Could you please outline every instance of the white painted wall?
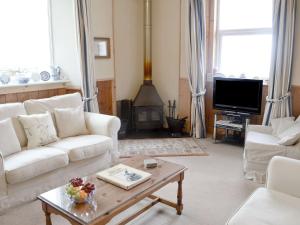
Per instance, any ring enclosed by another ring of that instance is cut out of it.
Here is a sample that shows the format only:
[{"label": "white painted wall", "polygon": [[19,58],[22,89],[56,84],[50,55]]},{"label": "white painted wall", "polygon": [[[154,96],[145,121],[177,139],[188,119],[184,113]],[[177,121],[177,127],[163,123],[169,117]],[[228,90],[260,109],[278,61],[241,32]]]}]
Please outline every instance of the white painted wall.
[{"label": "white painted wall", "polygon": [[77,48],[76,29],[75,14],[74,5],[73,1],[69,0],[52,0],[52,30],[53,38],[54,60],[54,64],[61,67],[61,72],[63,76],[67,76],[71,81],[71,86],[77,87],[81,87],[81,79],[80,70],[79,57]]},{"label": "white painted wall", "polygon": [[296,14],[295,34],[294,43],[294,47],[293,64],[292,70],[293,82],[292,80],[293,85],[300,85],[300,4],[295,4],[297,5]]},{"label": "white painted wall", "polygon": [[113,45],[114,47],[113,38],[113,0],[91,0],[92,5],[91,10],[92,23],[91,28],[92,26],[92,33],[93,37],[110,38],[111,50],[111,58],[107,59],[94,59],[94,68],[96,79],[101,80],[114,79],[114,58]]},{"label": "white painted wall", "polygon": [[116,92],[116,100],[127,99],[134,99],[143,81],[143,0],[114,0],[113,4],[114,18],[114,29],[115,51],[115,70]]},{"label": "white painted wall", "polygon": [[180,0],[152,0],[153,8],[152,27],[153,31],[152,35],[153,39],[153,82],[165,104],[165,112],[167,112],[167,104],[168,100],[176,100],[178,104],[179,94],[179,85],[180,63],[180,28],[181,24],[180,19],[180,12],[181,8],[180,4]]}]

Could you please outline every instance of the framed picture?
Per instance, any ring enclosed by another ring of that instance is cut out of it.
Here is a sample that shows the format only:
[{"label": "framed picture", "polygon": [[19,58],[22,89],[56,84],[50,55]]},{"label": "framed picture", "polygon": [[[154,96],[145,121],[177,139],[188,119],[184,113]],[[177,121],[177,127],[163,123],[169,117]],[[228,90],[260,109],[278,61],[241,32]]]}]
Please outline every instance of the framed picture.
[{"label": "framed picture", "polygon": [[94,38],[94,44],[95,58],[110,58],[110,39],[108,38]]}]

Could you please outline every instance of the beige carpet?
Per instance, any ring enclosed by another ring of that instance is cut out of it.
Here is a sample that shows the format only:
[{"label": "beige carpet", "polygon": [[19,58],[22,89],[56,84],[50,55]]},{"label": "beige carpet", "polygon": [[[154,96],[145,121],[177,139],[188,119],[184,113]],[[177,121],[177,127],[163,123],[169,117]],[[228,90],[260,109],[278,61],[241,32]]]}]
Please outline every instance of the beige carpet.
[{"label": "beige carpet", "polygon": [[155,157],[191,156],[207,156],[208,154],[204,151],[205,147],[204,145],[192,138],[165,138],[163,139],[143,139],[127,140],[123,140],[119,141],[119,147],[121,154],[121,158],[126,158],[137,155],[143,155]]},{"label": "beige carpet", "polygon": [[[244,179],[242,171],[242,148],[230,145],[220,144],[213,144],[211,140],[200,141],[205,147],[210,156],[206,157],[174,157],[164,158],[167,160],[183,164],[188,168],[184,182],[184,208],[182,216],[177,216],[174,209],[159,204],[154,207],[130,223],[130,225],[220,225],[224,225],[226,221],[234,212],[258,186],[258,185]],[[41,225],[45,224],[44,218],[39,201],[35,201],[12,210],[7,214],[0,216],[0,225]],[[171,200],[176,200],[176,185],[173,184],[166,187],[158,193],[160,195]],[[53,225],[67,225],[70,224],[57,215],[52,217]]]}]

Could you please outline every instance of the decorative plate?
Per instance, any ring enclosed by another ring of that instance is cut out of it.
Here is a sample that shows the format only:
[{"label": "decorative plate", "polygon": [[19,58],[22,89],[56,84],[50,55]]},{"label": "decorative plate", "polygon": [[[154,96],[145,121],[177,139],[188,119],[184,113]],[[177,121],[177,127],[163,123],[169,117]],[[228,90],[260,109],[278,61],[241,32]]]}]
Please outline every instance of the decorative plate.
[{"label": "decorative plate", "polygon": [[48,81],[50,78],[50,73],[46,71],[42,71],[40,74],[42,82],[43,81]]}]

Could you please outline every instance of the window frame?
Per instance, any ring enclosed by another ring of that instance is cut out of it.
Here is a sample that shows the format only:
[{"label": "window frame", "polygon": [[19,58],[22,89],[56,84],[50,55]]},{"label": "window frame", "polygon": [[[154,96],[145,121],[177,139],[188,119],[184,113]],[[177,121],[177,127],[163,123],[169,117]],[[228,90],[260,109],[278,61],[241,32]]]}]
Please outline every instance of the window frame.
[{"label": "window frame", "polygon": [[[220,1],[222,0],[216,0],[216,14],[215,21],[216,19],[215,34],[215,43],[216,47],[215,48],[214,71],[216,71],[216,73],[221,73],[220,68],[221,63],[222,47],[222,38],[225,36],[229,36],[240,35],[238,36],[245,35],[262,35],[267,34],[272,35],[273,33],[273,28],[265,27],[267,28],[257,28],[237,29],[230,29],[222,30],[218,27],[220,27]],[[261,78],[265,79],[266,78],[260,77]]]}]

